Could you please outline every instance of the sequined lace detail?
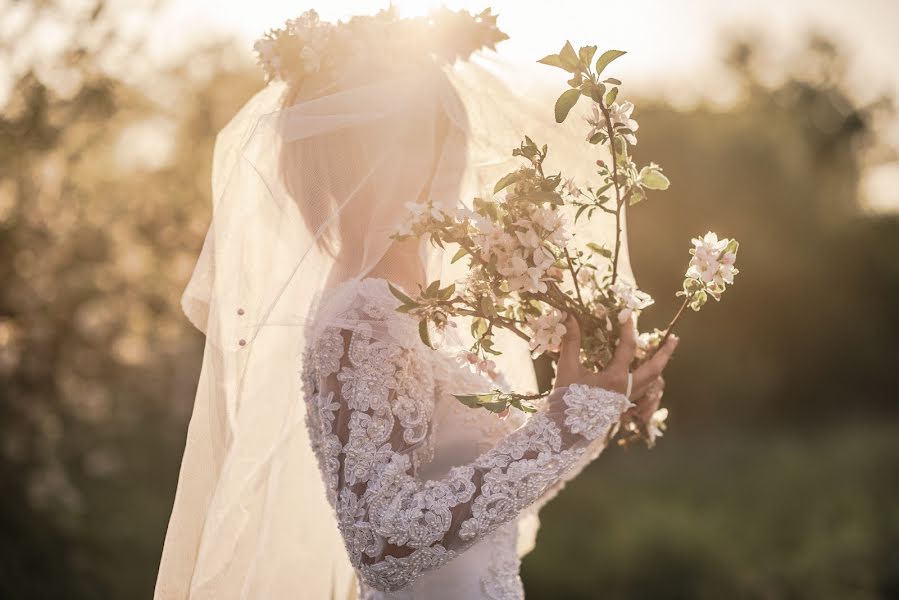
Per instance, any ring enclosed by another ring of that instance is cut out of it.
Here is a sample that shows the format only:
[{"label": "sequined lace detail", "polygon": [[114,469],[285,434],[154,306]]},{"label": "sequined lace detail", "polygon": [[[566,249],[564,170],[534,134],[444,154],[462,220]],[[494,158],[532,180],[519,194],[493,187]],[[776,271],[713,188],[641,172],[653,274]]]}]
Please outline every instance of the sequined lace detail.
[{"label": "sequined lace detail", "polygon": [[[425,573],[437,569],[477,542],[488,539],[499,527],[516,519],[528,507],[584,463],[586,456],[595,454],[588,442],[608,432],[629,404],[623,396],[580,386],[552,395],[541,410],[470,463],[454,467],[444,477],[425,481],[418,476],[419,468],[430,461],[433,452],[435,400],[447,382],[447,359],[406,334],[415,321],[394,311],[397,301],[370,286],[360,286],[356,298],[329,322],[321,324],[304,357],[304,388],[309,435],[351,561],[366,585],[381,591],[400,590]],[[520,590],[516,560],[486,567],[491,576],[481,580],[486,594],[498,598],[521,598],[503,590]],[[455,374],[458,381],[465,379],[461,365]]]},{"label": "sequined lace detail", "polygon": [[566,406],[565,413],[565,424],[572,433],[580,434],[589,440],[594,440],[606,434],[619,419],[622,412],[633,405],[623,394],[604,389],[591,387],[584,385],[572,384],[564,395],[563,399]]}]

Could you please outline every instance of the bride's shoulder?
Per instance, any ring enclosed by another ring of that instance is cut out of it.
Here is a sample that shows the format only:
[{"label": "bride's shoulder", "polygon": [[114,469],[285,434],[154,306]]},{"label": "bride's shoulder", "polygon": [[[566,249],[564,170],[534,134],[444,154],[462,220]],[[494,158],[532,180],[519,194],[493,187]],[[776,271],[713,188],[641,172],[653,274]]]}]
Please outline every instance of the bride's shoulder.
[{"label": "bride's shoulder", "polygon": [[387,280],[377,278],[366,278],[347,281],[330,291],[319,303],[311,322],[310,336],[313,340],[321,336],[325,331],[342,330],[357,332],[365,336],[411,348],[426,348],[418,335],[418,324],[413,318],[396,310],[400,302],[390,291]]}]

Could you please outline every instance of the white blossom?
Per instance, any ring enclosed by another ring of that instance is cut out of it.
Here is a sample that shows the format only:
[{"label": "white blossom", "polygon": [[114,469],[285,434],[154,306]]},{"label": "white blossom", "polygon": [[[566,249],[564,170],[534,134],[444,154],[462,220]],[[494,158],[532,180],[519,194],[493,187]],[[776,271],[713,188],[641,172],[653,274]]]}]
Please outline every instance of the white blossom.
[{"label": "white blossom", "polygon": [[715,283],[723,288],[725,283],[733,284],[735,275],[739,272],[734,265],[737,256],[734,252],[723,252],[732,241],[726,238],[719,240],[716,234],[709,231],[703,238],[695,238],[691,241],[695,247],[690,251],[693,255],[686,276],[701,280],[706,284]]},{"label": "white blossom", "polygon": [[444,215],[442,211],[430,204],[414,202],[410,201],[405,203],[406,208],[415,220],[423,220],[427,218],[431,218],[437,220],[442,220]]},{"label": "white blossom", "polygon": [[660,408],[652,414],[647,425],[648,443],[649,441],[650,446],[654,444],[656,439],[663,436],[663,433],[667,427],[666,422],[669,412],[667,408]]},{"label": "white blossom", "polygon": [[[638,122],[631,117],[634,107],[632,102],[627,101],[620,104],[614,103],[608,107],[609,117],[612,123],[613,127],[622,126],[627,128],[632,132],[636,132],[639,127]],[[584,118],[591,127],[586,137],[588,141],[596,134],[605,131],[606,123],[603,115],[598,104],[594,102],[591,107],[591,114]],[[623,136],[630,145],[637,145],[637,139],[633,133],[628,133]]]},{"label": "white blossom", "polygon": [[516,234],[520,243],[525,247],[531,249],[536,248],[541,244],[542,240],[532,226],[529,226],[526,231],[517,231]]},{"label": "white blossom", "polygon": [[543,280],[546,275],[546,271],[552,264],[552,258],[547,262],[546,257],[547,253],[541,249],[536,249],[533,258],[539,262],[532,267],[528,262],[522,249],[504,257],[497,265],[498,272],[506,277],[511,291],[521,291],[533,293],[545,293],[548,289],[546,284]]},{"label": "white blossom", "polygon": [[584,118],[591,127],[587,134],[586,139],[588,141],[596,134],[602,132],[605,125],[604,118],[599,109],[599,105],[594,102],[591,107],[591,114]]},{"label": "white blossom", "polygon": [[546,233],[546,240],[557,245],[562,245],[568,240],[569,236],[567,229],[567,221],[565,216],[560,211],[544,207],[538,207],[534,212],[531,217],[534,223],[538,224]]},{"label": "white blossom", "polygon": [[[610,117],[614,126],[622,125],[633,132],[637,131],[639,127],[638,122],[631,117],[634,109],[633,103],[627,101],[620,104],[614,103],[608,108]],[[630,133],[623,136],[630,145],[636,145],[637,141],[636,136],[632,133]]]},{"label": "white blossom", "polygon": [[565,193],[569,195],[576,196],[579,191],[577,186],[573,178],[567,178],[562,185],[562,189]]},{"label": "white blossom", "polygon": [[509,256],[514,250],[518,248],[519,243],[515,237],[508,233],[488,219],[477,215],[473,220],[473,225],[480,232],[473,236],[473,240],[481,249],[481,258],[485,261],[490,261],[492,253],[496,255],[499,262],[504,262],[508,260]]},{"label": "white blossom", "polygon": [[557,309],[553,308],[548,312],[538,317],[532,316],[527,317],[527,327],[533,336],[530,342],[530,348],[534,356],[541,354],[547,351],[559,351],[562,339],[567,330],[563,322],[566,316]]},{"label": "white blossom", "polygon": [[629,317],[636,312],[637,313],[654,303],[654,300],[646,293],[638,289],[634,285],[623,278],[619,278],[610,288],[612,292],[619,302],[621,307],[619,315],[619,320],[622,324]]}]

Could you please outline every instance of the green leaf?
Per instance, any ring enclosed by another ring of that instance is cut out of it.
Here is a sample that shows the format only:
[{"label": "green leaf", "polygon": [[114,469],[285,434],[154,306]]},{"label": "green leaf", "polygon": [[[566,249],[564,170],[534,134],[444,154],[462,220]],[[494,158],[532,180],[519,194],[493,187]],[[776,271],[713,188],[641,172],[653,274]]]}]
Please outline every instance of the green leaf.
[{"label": "green leaf", "polygon": [[432,282],[426,289],[423,294],[423,296],[431,298],[435,297],[439,289],[440,282],[439,279]]},{"label": "green leaf", "polygon": [[502,177],[495,185],[494,190],[494,194],[500,191],[518,181],[522,178],[522,171],[514,171]]},{"label": "green leaf", "polygon": [[691,277],[684,280],[683,285],[684,295],[691,295],[697,292],[702,290],[704,288],[704,284],[700,281]]},{"label": "green leaf", "polygon": [[602,132],[597,132],[590,138],[589,143],[594,145],[603,142],[607,139],[606,134]]},{"label": "green leaf", "polygon": [[466,406],[473,408],[484,408],[492,412],[498,413],[503,411],[507,406],[506,401],[501,399],[501,394],[498,392],[492,392],[481,394],[462,394],[460,395],[454,394],[454,397]]},{"label": "green leaf", "polygon": [[428,347],[433,349],[430,339],[428,328],[428,324],[426,320],[424,320],[419,322],[419,326],[418,328],[420,337],[423,343]]},{"label": "green leaf", "polygon": [[550,176],[545,178],[541,184],[541,188],[546,191],[552,191],[556,189],[561,182],[561,173],[559,174]]},{"label": "green leaf", "polygon": [[585,46],[580,48],[578,52],[578,56],[582,64],[585,68],[589,68],[596,51],[597,51],[597,46]]},{"label": "green leaf", "polygon": [[723,253],[731,253],[735,254],[738,252],[739,244],[736,239],[731,239],[725,248],[724,247]]},{"label": "green leaf", "polygon": [[486,316],[490,317],[494,317],[497,315],[496,308],[491,298],[486,295],[481,297],[480,302],[480,309]]},{"label": "green leaf", "polygon": [[627,53],[619,50],[608,50],[601,55],[597,60],[595,66],[596,74],[597,78],[611,62]]},{"label": "green leaf", "polygon": [[626,143],[624,139],[620,136],[616,136],[613,141],[613,149],[616,153],[617,157],[622,160],[625,158],[626,147]]},{"label": "green leaf", "polygon": [[606,83],[608,83],[612,85],[621,85],[622,83],[619,79],[613,78],[608,78],[603,81]]},{"label": "green leaf", "polygon": [[388,282],[388,286],[392,294],[401,301],[405,304],[415,304],[415,301],[398,289],[392,283]]},{"label": "green leaf", "polygon": [[455,283],[451,283],[450,285],[443,289],[438,291],[438,298],[441,300],[449,300],[455,292]]},{"label": "green leaf", "polygon": [[652,166],[648,166],[642,168],[639,177],[640,184],[645,188],[652,190],[664,190],[668,189],[670,182],[666,176],[662,172],[660,168]]},{"label": "green leaf", "polygon": [[619,88],[618,87],[614,87],[609,90],[605,96],[605,102],[607,106],[612,105],[615,101],[617,97]]},{"label": "green leaf", "polygon": [[504,401],[495,401],[493,402],[484,402],[480,403],[480,407],[484,408],[493,413],[500,413],[504,411],[509,405]]},{"label": "green leaf", "polygon": [[575,89],[570,89],[562,93],[555,103],[555,118],[557,123],[561,123],[565,121],[570,111],[576,104],[581,95],[579,90]]},{"label": "green leaf", "polygon": [[494,342],[492,338],[486,338],[481,341],[481,349],[484,351],[494,355],[501,355],[500,351],[494,349],[493,346]]},{"label": "green leaf", "polygon": [[560,56],[557,54],[551,54],[537,61],[539,63],[554,67],[565,69],[562,63]]},{"label": "green leaf", "polygon": [[600,245],[593,242],[586,243],[588,248],[595,253],[600,255],[608,259],[612,258],[613,254],[612,251]]},{"label": "green leaf", "polygon": [[454,255],[451,260],[451,264],[456,262],[465,256],[466,256],[467,252],[466,248],[460,247],[459,249]]},{"label": "green leaf", "polygon": [[513,397],[509,402],[510,406],[511,406],[523,412],[527,413],[531,413],[536,412],[536,408],[533,404],[522,399],[517,397]]},{"label": "green leaf", "polygon": [[544,191],[537,191],[528,194],[526,197],[527,200],[531,200],[535,202],[548,202],[555,205],[560,205],[564,203],[560,194],[556,192]]},{"label": "green leaf", "polygon": [[707,300],[707,295],[705,291],[698,291],[692,298],[689,305],[693,311],[699,311],[706,302]]},{"label": "green leaf", "polygon": [[596,191],[596,195],[600,195],[609,189],[613,184],[614,183],[610,182],[605,184],[597,190]]},{"label": "green leaf", "polygon": [[466,406],[470,408],[477,408],[479,405],[477,396],[468,394],[464,395],[458,395],[454,394],[454,397],[460,402]]},{"label": "green leaf", "polygon": [[481,338],[486,332],[488,328],[487,322],[485,319],[477,317],[473,319],[471,327],[472,336],[476,339]]},{"label": "green leaf", "polygon": [[566,42],[559,54],[561,64],[563,69],[573,73],[579,70],[579,59],[570,41],[566,41]]},{"label": "green leaf", "polygon": [[589,208],[589,205],[584,205],[580,206],[575,215],[574,221],[577,223],[578,219],[582,214],[583,212]]},{"label": "green leaf", "polygon": [[645,191],[639,186],[634,186],[629,196],[628,206],[632,206],[646,199]]}]

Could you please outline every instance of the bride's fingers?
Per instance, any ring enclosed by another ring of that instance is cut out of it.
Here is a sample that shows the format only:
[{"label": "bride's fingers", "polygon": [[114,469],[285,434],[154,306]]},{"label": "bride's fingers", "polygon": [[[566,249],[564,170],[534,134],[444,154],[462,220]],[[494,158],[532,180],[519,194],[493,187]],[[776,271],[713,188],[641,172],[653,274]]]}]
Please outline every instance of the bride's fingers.
[{"label": "bride's fingers", "polygon": [[565,322],[566,332],[561,341],[559,357],[557,368],[557,379],[558,385],[566,385],[575,381],[580,368],[580,348],[581,338],[579,326],[575,318],[570,315]]},{"label": "bride's fingers", "polygon": [[634,371],[635,384],[640,387],[647,385],[660,376],[666,366],[679,342],[679,338],[675,336],[670,336],[666,342],[653,356]]},{"label": "bride's fingers", "polygon": [[630,316],[621,324],[619,341],[612,359],[609,364],[610,368],[626,371],[633,360],[636,349],[636,334],[632,316]]}]

